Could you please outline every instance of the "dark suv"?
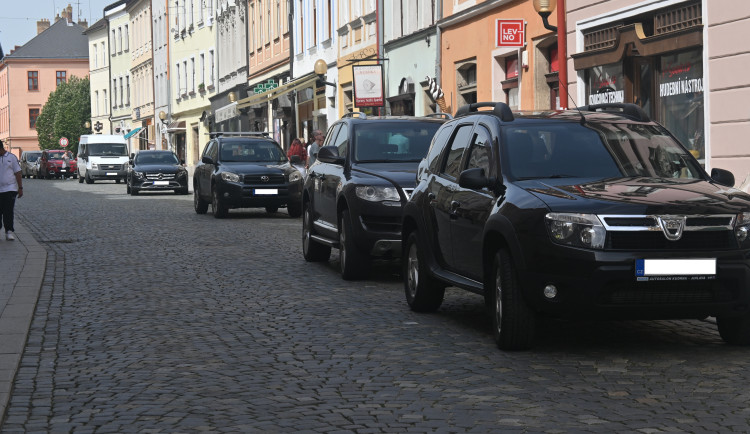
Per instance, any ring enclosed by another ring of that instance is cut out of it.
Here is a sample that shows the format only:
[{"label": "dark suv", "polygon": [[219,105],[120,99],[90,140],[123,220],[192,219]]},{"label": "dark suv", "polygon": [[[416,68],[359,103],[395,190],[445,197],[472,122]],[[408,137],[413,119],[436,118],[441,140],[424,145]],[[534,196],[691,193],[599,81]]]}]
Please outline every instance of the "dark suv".
[{"label": "dark suv", "polygon": [[[709,176],[695,159],[665,128],[650,119],[639,107],[631,104],[607,104],[560,112],[515,114],[503,103],[480,103],[465,106],[438,132],[420,173],[418,185],[404,211],[403,229],[405,294],[408,303],[414,311],[435,311],[442,303],[445,286],[455,286],[483,295],[491,314],[495,340],[501,349],[523,349],[532,346],[536,316],[542,314],[577,318],[680,319],[716,317],[719,333],[728,344],[750,345],[750,195],[730,187],[735,183],[732,173],[714,168]],[[492,111],[476,110],[491,105]]]},{"label": "dark suv", "polygon": [[177,194],[188,195],[188,174],[183,161],[180,160],[174,152],[162,150],[144,150],[131,157],[126,177],[126,192],[132,195],[136,195],[142,191],[165,191],[172,190]]},{"label": "dark suv", "polygon": [[212,133],[214,136],[205,147],[201,161],[195,168],[193,183],[195,212],[199,214],[206,214],[210,202],[215,218],[222,218],[227,216],[229,209],[238,208],[265,208],[268,213],[276,213],[280,207],[286,207],[289,215],[296,218],[301,215],[302,174],[292,166],[282,148],[265,133]]},{"label": "dark suv", "polygon": [[323,147],[319,151],[316,163],[310,167],[305,183],[303,197],[303,253],[306,261],[327,261],[332,247],[340,249],[340,268],[343,278],[348,280],[364,277],[368,271],[371,257],[399,257],[401,250],[401,215],[403,206],[414,188],[417,166],[426,154],[435,133],[449,115],[437,114],[432,117],[367,117],[364,113],[348,113],[329,128]]}]

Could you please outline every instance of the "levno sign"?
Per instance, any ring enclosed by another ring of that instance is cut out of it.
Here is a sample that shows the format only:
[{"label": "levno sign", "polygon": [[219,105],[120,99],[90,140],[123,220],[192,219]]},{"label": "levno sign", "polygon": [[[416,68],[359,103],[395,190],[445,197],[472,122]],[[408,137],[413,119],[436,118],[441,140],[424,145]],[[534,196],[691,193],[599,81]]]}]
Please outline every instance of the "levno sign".
[{"label": "levno sign", "polygon": [[496,47],[523,47],[525,42],[525,21],[522,19],[510,19],[512,20],[496,19]]}]

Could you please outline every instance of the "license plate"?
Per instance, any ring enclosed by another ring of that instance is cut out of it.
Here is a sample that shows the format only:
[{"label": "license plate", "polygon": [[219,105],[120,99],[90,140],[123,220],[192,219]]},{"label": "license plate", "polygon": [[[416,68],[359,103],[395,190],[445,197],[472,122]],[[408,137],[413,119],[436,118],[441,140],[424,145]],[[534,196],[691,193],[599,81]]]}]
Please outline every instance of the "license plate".
[{"label": "license plate", "polygon": [[108,172],[107,171],[106,176],[117,176],[117,173],[115,172]]},{"label": "license plate", "polygon": [[64,169],[60,169],[60,172],[66,172],[69,170],[62,168]]},{"label": "license plate", "polygon": [[636,276],[638,281],[657,280],[708,280],[715,279],[716,273],[716,258],[710,258],[708,259],[640,259],[636,260]]},{"label": "license plate", "polygon": [[255,189],[254,194],[257,195],[277,195],[278,193],[278,189]]},{"label": "license plate", "polygon": [[154,185],[169,185],[169,181],[154,181]]}]

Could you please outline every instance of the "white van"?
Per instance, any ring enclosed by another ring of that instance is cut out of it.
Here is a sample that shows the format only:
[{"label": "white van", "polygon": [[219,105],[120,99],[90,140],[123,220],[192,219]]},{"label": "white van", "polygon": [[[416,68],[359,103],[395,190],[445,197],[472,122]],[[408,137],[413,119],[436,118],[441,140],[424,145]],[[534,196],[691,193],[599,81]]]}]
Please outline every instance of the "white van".
[{"label": "white van", "polygon": [[125,180],[129,159],[128,144],[123,135],[99,135],[82,135],[79,140],[77,160],[79,184],[85,180],[89,185],[98,180],[114,180],[118,183]]}]

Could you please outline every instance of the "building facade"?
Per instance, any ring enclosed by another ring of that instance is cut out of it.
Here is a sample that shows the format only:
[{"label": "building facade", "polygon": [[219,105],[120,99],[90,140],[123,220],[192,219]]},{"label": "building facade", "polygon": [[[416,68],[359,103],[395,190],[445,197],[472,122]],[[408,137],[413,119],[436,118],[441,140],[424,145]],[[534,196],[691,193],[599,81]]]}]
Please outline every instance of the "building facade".
[{"label": "building facade", "polygon": [[154,123],[155,127],[155,148],[163,150],[174,150],[171,143],[168,128],[171,122],[170,89],[169,83],[170,77],[169,45],[171,33],[169,20],[172,15],[168,13],[169,0],[151,0],[153,64]]},{"label": "building facade", "polygon": [[340,0],[339,5],[337,27],[339,49],[337,64],[339,82],[338,97],[339,104],[338,111],[339,117],[346,113],[354,111],[360,111],[370,114],[380,114],[380,109],[376,107],[359,107],[355,105],[354,68],[381,64],[378,60],[377,5],[376,0]]},{"label": "building facade", "polygon": [[88,28],[84,33],[88,38],[89,52],[89,67],[91,107],[91,116],[90,125],[94,133],[111,134],[112,128],[110,120],[110,108],[109,99],[110,95],[109,76],[109,42],[107,21],[103,18]]},{"label": "building facade", "polygon": [[[103,10],[108,23],[109,51],[109,61],[110,69],[109,73],[112,133],[126,135],[134,128],[132,119],[131,100],[131,78],[130,71],[131,67],[130,48],[130,20],[126,8],[128,1],[120,1]],[[130,143],[130,150],[138,149]]]},{"label": "building facade", "polygon": [[88,25],[84,21],[79,24],[72,22],[72,7],[68,6],[51,26],[49,20],[42,20],[37,23],[38,34],[27,43],[5,55],[0,62],[0,137],[10,151],[18,155],[25,150],[39,150],[36,121],[50,93],[55,91],[60,84],[66,82],[74,75],[81,78],[89,76],[89,62],[88,39],[83,33]]},{"label": "building facade", "polygon": [[154,117],[154,87],[153,54],[151,12],[151,0],[134,0],[128,4],[127,11],[129,16],[130,40],[130,75],[132,79],[131,94],[131,117],[132,125],[139,129],[131,138],[131,151],[137,150],[156,149]]}]

